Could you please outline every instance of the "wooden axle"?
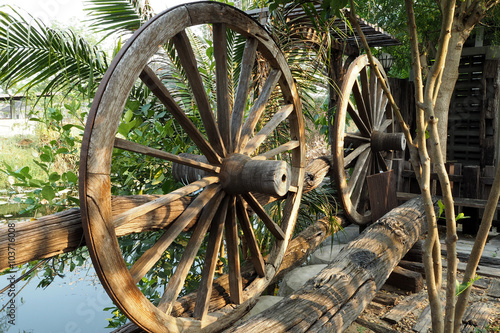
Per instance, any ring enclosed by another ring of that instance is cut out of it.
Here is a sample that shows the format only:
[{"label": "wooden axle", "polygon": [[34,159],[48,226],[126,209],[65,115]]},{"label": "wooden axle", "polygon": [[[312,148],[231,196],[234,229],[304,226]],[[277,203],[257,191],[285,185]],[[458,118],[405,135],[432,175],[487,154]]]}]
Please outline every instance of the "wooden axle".
[{"label": "wooden axle", "polygon": [[403,133],[388,133],[376,131],[373,131],[371,135],[371,150],[375,152],[392,150],[395,151],[404,151],[406,147],[406,139]]},{"label": "wooden axle", "polygon": [[[235,194],[241,194],[250,192],[266,194],[277,196],[283,196],[288,192],[290,185],[290,167],[286,162],[278,160],[253,160],[249,156],[235,153],[224,159],[219,176],[224,190],[228,193]],[[172,169],[173,176],[177,181],[192,182],[207,176],[208,172],[203,170],[197,169],[187,166],[174,163]],[[206,162],[206,157],[189,154],[181,154],[182,156],[201,162]]]}]

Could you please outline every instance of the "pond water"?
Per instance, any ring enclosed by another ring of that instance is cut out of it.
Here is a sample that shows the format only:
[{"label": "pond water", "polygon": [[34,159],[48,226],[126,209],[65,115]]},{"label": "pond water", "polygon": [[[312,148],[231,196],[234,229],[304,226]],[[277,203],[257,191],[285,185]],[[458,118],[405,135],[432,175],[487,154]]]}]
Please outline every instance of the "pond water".
[{"label": "pond water", "polygon": [[[102,310],[106,307],[111,307],[112,303],[100,283],[91,265],[91,263],[75,269],[73,272],[65,272],[64,278],[56,277],[52,283],[44,289],[36,287],[42,278],[36,276],[23,288],[26,282],[22,281],[16,285],[15,291],[20,293],[14,298],[16,307],[15,312],[15,326],[8,323],[10,319],[5,309],[0,316],[0,332],[11,333],[85,333],[92,332],[99,333],[110,332],[115,329],[105,328],[108,324],[107,318],[111,317],[111,312]],[[0,295],[0,309],[9,302],[8,290]],[[0,276],[0,288],[6,287],[9,283],[8,279],[11,274]],[[22,276],[20,272],[14,274],[16,278]]]}]

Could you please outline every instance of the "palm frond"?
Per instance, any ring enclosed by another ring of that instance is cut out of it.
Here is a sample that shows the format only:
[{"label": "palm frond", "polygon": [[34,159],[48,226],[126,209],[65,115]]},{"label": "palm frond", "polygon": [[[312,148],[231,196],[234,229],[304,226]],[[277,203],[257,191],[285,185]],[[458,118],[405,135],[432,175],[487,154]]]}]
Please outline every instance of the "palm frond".
[{"label": "palm frond", "polygon": [[108,66],[105,54],[96,47],[91,45],[84,39],[70,31],[59,31],[48,27],[38,20],[29,15],[25,18],[12,8],[14,13],[10,14],[0,10],[0,82],[6,89],[16,87],[20,90],[30,89],[42,83],[47,84],[42,94],[57,92],[64,88],[68,92],[76,87],[86,89],[89,94],[95,90],[99,81]]},{"label": "palm frond", "polygon": [[155,15],[148,0],[143,1],[137,0],[88,0],[86,3],[87,7],[84,9],[88,12],[90,27],[97,32],[104,32],[108,36],[114,33],[118,33],[122,34],[135,31],[144,23]]}]

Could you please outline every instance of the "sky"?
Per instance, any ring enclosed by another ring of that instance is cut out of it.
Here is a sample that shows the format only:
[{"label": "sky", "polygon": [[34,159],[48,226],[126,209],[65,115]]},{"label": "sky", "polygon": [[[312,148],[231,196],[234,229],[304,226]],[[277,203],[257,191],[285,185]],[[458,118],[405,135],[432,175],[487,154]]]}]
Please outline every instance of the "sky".
[{"label": "sky", "polygon": [[[73,24],[75,23],[75,19],[80,21],[84,19],[85,15],[83,11],[83,2],[86,0],[46,0],[42,1],[38,0],[0,0],[0,5],[11,5],[19,7],[23,9],[35,17],[41,19],[46,24],[51,26],[51,22],[56,21],[64,25]],[[191,2],[196,0],[149,0],[151,5],[157,14],[158,13],[166,9],[182,3]]]}]

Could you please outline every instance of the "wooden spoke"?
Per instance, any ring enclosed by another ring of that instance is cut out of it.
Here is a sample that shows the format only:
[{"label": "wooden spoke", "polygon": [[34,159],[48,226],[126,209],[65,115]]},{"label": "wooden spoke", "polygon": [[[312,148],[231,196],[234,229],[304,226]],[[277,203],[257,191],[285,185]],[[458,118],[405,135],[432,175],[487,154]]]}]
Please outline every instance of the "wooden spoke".
[{"label": "wooden spoke", "polygon": [[349,168],[351,164],[357,157],[368,149],[370,148],[370,143],[366,143],[361,145],[354,150],[350,152],[347,156],[344,157],[344,166],[347,168]]},{"label": "wooden spoke", "polygon": [[388,166],[386,162],[381,153],[382,152],[378,152],[374,153],[376,161],[376,172],[385,172],[389,170]]},{"label": "wooden spoke", "polygon": [[225,225],[226,235],[227,255],[229,270],[229,276],[230,298],[233,303],[239,304],[243,301],[242,288],[242,279],[241,274],[239,254],[237,221],[236,216],[236,208],[235,204],[236,198],[232,195],[229,205],[228,214]]},{"label": "wooden spoke", "polygon": [[367,70],[368,67],[364,67],[361,71],[360,73],[360,77],[362,93],[363,98],[365,107],[366,107],[366,111],[371,124],[373,125],[373,111],[371,108],[372,103],[371,102],[370,90],[369,81]]},{"label": "wooden spoke", "polygon": [[181,260],[174,273],[170,278],[164,293],[159,303],[158,308],[168,314],[170,314],[173,306],[177,298],[183,287],[186,278],[192,265],[203,240],[218,209],[225,193],[220,192],[214,196],[203,210],[199,219],[182,256]]},{"label": "wooden spoke", "polygon": [[173,116],[205,156],[210,163],[217,164],[221,164],[222,160],[209,143],[205,139],[200,132],[175,101],[170,94],[168,90],[154,72],[147,66],[146,66],[140,75],[141,79],[146,85],[158,98],[167,108]]},{"label": "wooden spoke", "polygon": [[225,150],[219,130],[216,124],[215,120],[203,83],[202,79],[198,70],[198,65],[188,37],[185,31],[182,31],[175,35],[172,39],[178,54],[181,63],[185,71],[198,107],[199,112],[209,141],[219,155],[224,156],[226,155]]},{"label": "wooden spoke", "polygon": [[367,202],[366,197],[367,199],[367,184],[365,180],[366,176],[369,173],[367,172],[362,182],[360,180],[360,182],[353,192],[351,199],[352,201],[353,208],[359,211],[364,213],[365,211],[365,207],[362,207],[361,204],[365,205]]},{"label": "wooden spoke", "polygon": [[242,61],[240,75],[232,114],[231,118],[232,140],[236,147],[238,147],[240,139],[243,118],[248,96],[249,87],[252,71],[255,61],[257,48],[258,44],[256,38],[248,38],[245,45]]},{"label": "wooden spoke", "polygon": [[379,131],[381,132],[385,132],[389,127],[389,126],[393,124],[393,120],[391,119],[386,119],[380,126]]},{"label": "wooden spoke", "polygon": [[359,133],[345,133],[344,140],[344,146],[347,147],[351,147],[355,148],[365,143],[371,142],[369,137],[364,137],[357,134]]},{"label": "wooden spoke", "polygon": [[277,127],[280,123],[287,119],[290,114],[293,110],[293,105],[287,104],[279,110],[267,124],[254,136],[242,150],[243,154],[249,154],[257,149],[260,145]]},{"label": "wooden spoke", "polygon": [[260,277],[265,277],[265,264],[259,246],[255,237],[254,231],[246,209],[243,202],[241,196],[237,200],[237,207],[236,205],[237,216],[251,254],[251,260],[254,266],[257,273]]},{"label": "wooden spoke", "polygon": [[377,124],[378,110],[377,106],[379,102],[380,95],[377,94],[377,87],[379,83],[377,77],[371,68],[370,67],[369,83],[369,87],[370,103],[371,109],[373,116],[373,122],[374,126]]},{"label": "wooden spoke", "polygon": [[366,196],[366,190],[364,190],[366,182],[366,178],[372,165],[371,152],[369,152],[367,160],[358,168],[355,168],[355,172],[357,173],[356,178],[352,184],[349,184],[351,193],[351,200],[354,208],[358,210],[361,200],[362,196]]},{"label": "wooden spoke", "polygon": [[201,162],[185,157],[166,152],[126,140],[118,138],[115,139],[114,147],[125,150],[138,153],[149,156],[155,157],[177,163],[192,167],[198,169],[216,173],[220,173],[220,167]]},{"label": "wooden spoke", "polygon": [[348,101],[347,111],[353,121],[360,131],[362,133],[368,136],[370,135],[370,131],[369,131],[368,127],[361,118],[350,101]]},{"label": "wooden spoke", "polygon": [[159,259],[168,247],[182,231],[201,211],[213,196],[220,190],[221,186],[218,184],[214,184],[209,186],[203,191],[202,191],[190,205],[165,232],[154,245],[143,254],[134,264],[130,270],[130,273],[135,283],[139,282],[151,268]]},{"label": "wooden spoke", "polygon": [[255,212],[263,222],[271,233],[275,236],[277,240],[281,240],[285,239],[285,235],[282,230],[280,226],[275,223],[262,206],[257,200],[251,193],[247,193],[242,195],[244,199]]},{"label": "wooden spoke", "polygon": [[377,92],[376,90],[377,98],[377,104],[375,109],[377,113],[377,119],[375,123],[375,128],[379,128],[381,123],[383,120],[383,118],[385,111],[388,99],[384,92],[382,88],[382,85],[380,81],[377,81]]},{"label": "wooden spoke", "polygon": [[367,127],[370,132],[372,128],[372,125],[367,107],[365,104],[365,100],[363,98],[359,84],[360,83],[356,80],[352,88],[352,92],[356,103],[357,109],[359,113],[359,116],[363,122]]},{"label": "wooden spoke", "polygon": [[253,133],[256,125],[262,114],[265,109],[267,103],[279,80],[281,76],[281,72],[278,70],[273,68],[270,72],[268,77],[259,96],[252,107],[247,118],[246,119],[241,132],[240,145],[242,148],[246,145],[250,137]]},{"label": "wooden spoke", "polygon": [[219,181],[219,177],[215,176],[209,176],[178,189],[173,191],[168,194],[149,202],[129,210],[123,213],[113,217],[113,223],[116,229],[117,228],[134,219],[147,213],[170,203],[194,192],[206,187]]},{"label": "wooden spoke", "polygon": [[222,202],[211,226],[207,248],[205,256],[205,262],[199,287],[198,286],[197,295],[194,312],[194,319],[202,319],[207,315],[211,295],[213,282],[219,251],[221,247],[223,237],[224,225],[228,209],[230,196],[226,196]]},{"label": "wooden spoke", "polygon": [[371,150],[365,150],[359,157],[356,163],[349,180],[347,188],[347,192],[349,196],[351,196],[356,186],[360,182],[364,182],[364,177],[367,173],[370,162],[370,158]]},{"label": "wooden spoke", "polygon": [[270,159],[277,155],[294,149],[298,147],[299,147],[300,143],[296,140],[292,140],[288,142],[264,153],[263,153],[252,158],[254,160],[265,160]]},{"label": "wooden spoke", "polygon": [[230,117],[230,101],[228,76],[227,59],[227,48],[226,25],[223,23],[213,25],[213,45],[216,70],[217,103],[217,119],[220,133],[227,151],[232,151]]}]

